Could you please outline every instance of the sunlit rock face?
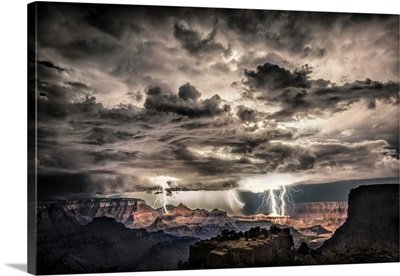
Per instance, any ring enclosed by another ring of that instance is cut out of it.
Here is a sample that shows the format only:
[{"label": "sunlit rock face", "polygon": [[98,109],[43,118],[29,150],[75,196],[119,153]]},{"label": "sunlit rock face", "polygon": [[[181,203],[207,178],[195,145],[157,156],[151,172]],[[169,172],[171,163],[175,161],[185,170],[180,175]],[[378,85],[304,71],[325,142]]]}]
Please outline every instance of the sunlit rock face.
[{"label": "sunlit rock face", "polygon": [[58,208],[60,212],[62,209],[68,217],[72,218],[79,224],[87,224],[95,218],[98,217],[109,217],[113,218],[118,222],[120,222],[129,227],[134,227],[138,228],[150,225],[158,215],[158,212],[147,205],[145,201],[138,199],[114,198],[109,198],[105,199],[100,199],[71,200],[43,203],[38,207],[38,212],[42,212],[44,215],[51,208]]},{"label": "sunlit rock face", "polygon": [[230,229],[246,231],[252,227],[256,226],[269,227],[273,224],[290,226],[295,239],[295,245],[298,246],[301,242],[306,241],[314,248],[318,247],[327,239],[331,237],[333,233],[345,220],[347,216],[347,204],[342,202],[313,202],[296,204],[295,208],[288,208],[288,216],[281,216],[260,214],[244,216],[230,216],[224,211],[216,209],[210,211],[202,208],[190,209],[182,203],[176,206],[168,205],[164,208],[155,209],[148,205],[144,200],[131,198],[104,198],[100,199],[73,200],[42,203],[38,210],[39,215],[45,218],[46,224],[41,226],[42,228],[53,227],[53,220],[57,219],[59,225],[63,225],[63,220],[73,221],[77,225],[86,225],[94,219],[100,217],[109,217],[114,219],[129,228],[138,229],[146,229],[151,232],[160,230],[179,237],[191,236],[203,239],[215,236],[223,229]]},{"label": "sunlit rock face", "polygon": [[137,200],[137,207],[133,214],[134,221],[130,222],[126,224],[127,227],[140,228],[144,228],[152,224],[155,219],[159,216],[159,212],[148,205],[147,205],[145,201],[141,200]]},{"label": "sunlit rock face", "polygon": [[168,205],[164,208],[155,209],[150,206],[143,200],[139,199],[117,198],[98,199],[66,201],[61,201],[42,203],[38,208],[38,215],[44,218],[42,228],[53,227],[53,220],[57,220],[61,226],[64,219],[70,221],[77,225],[86,225],[96,218],[103,217],[107,217],[112,218],[129,228],[138,229],[146,229],[149,231],[157,231],[162,230],[176,236],[192,236],[202,238],[207,238],[218,234],[224,228],[235,228],[235,221],[224,211],[216,209],[210,211],[203,209],[191,209],[182,204],[176,206]]},{"label": "sunlit rock face", "polygon": [[330,231],[334,231],[343,224],[347,217],[347,210],[348,206],[347,202],[307,202],[305,203],[296,203],[295,208],[288,208],[288,212],[293,219],[298,221],[299,225],[302,221],[305,227],[306,226],[310,227],[316,225],[320,225],[330,230]]},{"label": "sunlit rock face", "polygon": [[233,220],[229,217],[225,211],[217,210],[219,209],[214,209],[210,211],[203,209],[193,209],[195,210],[190,209],[182,204],[177,205],[179,206],[174,207],[170,207],[170,210],[166,213],[161,216],[166,221],[172,221],[177,224],[189,224],[212,225],[229,225],[233,223]]}]

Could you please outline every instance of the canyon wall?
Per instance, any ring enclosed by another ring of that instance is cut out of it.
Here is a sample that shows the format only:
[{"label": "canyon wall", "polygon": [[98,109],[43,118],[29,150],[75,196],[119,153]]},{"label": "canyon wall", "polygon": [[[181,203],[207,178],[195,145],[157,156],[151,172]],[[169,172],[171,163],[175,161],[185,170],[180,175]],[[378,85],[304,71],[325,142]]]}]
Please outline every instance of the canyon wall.
[{"label": "canyon wall", "polygon": [[361,186],[350,191],[349,198],[348,218],[345,223],[339,227],[332,237],[323,244],[323,249],[338,249],[347,247],[361,247],[385,249],[399,251],[399,185],[393,184],[387,184],[383,185],[379,185]]}]

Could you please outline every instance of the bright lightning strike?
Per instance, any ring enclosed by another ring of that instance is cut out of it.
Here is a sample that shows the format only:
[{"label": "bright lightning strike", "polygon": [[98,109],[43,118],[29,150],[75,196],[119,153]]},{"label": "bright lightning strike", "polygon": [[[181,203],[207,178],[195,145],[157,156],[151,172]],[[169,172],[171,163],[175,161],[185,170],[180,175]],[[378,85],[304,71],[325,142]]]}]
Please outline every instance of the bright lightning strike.
[{"label": "bright lightning strike", "polygon": [[286,206],[285,199],[288,195],[287,196],[287,191],[285,186],[281,186],[279,189],[273,188],[275,189],[269,189],[265,191],[260,194],[261,199],[261,203],[257,211],[258,213],[262,210],[268,209],[270,210],[270,214],[268,215],[275,216],[285,216],[286,212],[285,211]]},{"label": "bright lightning strike", "polygon": [[274,191],[275,190],[271,189],[269,191],[270,200],[271,204],[272,214],[277,215],[276,199],[275,196]]},{"label": "bright lightning strike", "polygon": [[228,203],[232,211],[237,211],[242,210],[245,204],[242,202],[240,200],[237,194],[237,191],[235,190],[229,190],[227,196],[228,194]]},{"label": "bright lightning strike", "polygon": [[157,204],[161,204],[161,205],[163,209],[164,213],[168,213],[167,207],[168,203],[168,198],[171,194],[171,190],[170,189],[174,187],[178,187],[177,183],[175,182],[179,180],[179,179],[174,177],[166,176],[158,176],[154,177],[150,177],[151,181],[158,186],[158,189],[153,193],[157,195],[153,205],[154,209]]},{"label": "bright lightning strike", "polygon": [[257,210],[257,212],[264,210],[269,210],[271,216],[287,216],[287,203],[291,203],[295,207],[291,191],[297,192],[301,190],[296,190],[289,186],[291,183],[295,182],[293,176],[286,174],[274,174],[272,175],[263,175],[249,178],[245,179],[240,183],[243,189],[249,190],[253,192],[257,192],[260,193],[261,200],[261,204]]},{"label": "bright lightning strike", "polygon": [[281,207],[280,205],[281,213],[280,213],[283,217],[285,214],[285,200],[284,198],[286,194],[286,190],[285,186],[280,187],[282,188],[280,196],[280,203]]}]

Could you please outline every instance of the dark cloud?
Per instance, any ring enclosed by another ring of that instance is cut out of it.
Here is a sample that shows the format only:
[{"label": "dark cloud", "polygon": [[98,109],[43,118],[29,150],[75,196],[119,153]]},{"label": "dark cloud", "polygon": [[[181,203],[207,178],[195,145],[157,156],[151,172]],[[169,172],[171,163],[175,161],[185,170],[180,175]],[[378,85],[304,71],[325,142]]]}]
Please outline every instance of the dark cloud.
[{"label": "dark cloud", "polygon": [[242,121],[246,122],[250,122],[255,121],[257,117],[256,114],[257,114],[255,110],[250,108],[248,108],[242,105],[238,106],[236,114]]},{"label": "dark cloud", "polygon": [[45,118],[40,116],[63,117],[65,117],[69,112],[68,104],[70,95],[75,92],[71,91],[72,93],[68,93],[68,87],[64,87],[44,82],[38,82],[38,86],[37,88],[40,96],[37,101],[39,118],[43,119]]},{"label": "dark cloud", "polygon": [[383,140],[377,140],[375,141],[365,141],[348,145],[336,142],[316,144],[312,146],[311,150],[314,154],[315,158],[319,164],[319,166],[353,166],[363,168],[363,170],[367,170],[376,168],[376,156],[390,156],[394,154],[393,150],[389,149],[389,144]]},{"label": "dark cloud", "polygon": [[256,70],[245,70],[244,73],[246,78],[244,83],[249,89],[254,90],[262,89],[267,90],[270,92],[274,92],[276,90],[291,87],[306,88],[310,86],[308,79],[311,72],[311,67],[306,64],[300,69],[298,69],[293,72],[277,65],[269,63],[264,63],[266,64],[257,66]]},{"label": "dark cloud", "polygon": [[105,6],[98,5],[89,11],[87,13],[84,17],[88,24],[116,38],[121,38],[124,33],[129,30],[129,31],[134,33],[140,31],[140,28],[133,23],[133,22],[129,20],[125,20],[125,16],[115,16],[115,14],[123,15],[126,11],[122,6],[116,6],[111,9]]},{"label": "dark cloud", "polygon": [[105,108],[92,94],[97,90],[87,84],[80,82],[64,82],[59,85],[40,81],[39,79],[37,86],[39,96],[37,100],[39,119],[45,121],[51,118],[74,118],[78,121],[83,120],[86,118],[93,118],[105,120],[112,120],[127,121],[131,120],[139,115],[138,108],[129,104],[121,104],[111,108]]},{"label": "dark cloud", "polygon": [[106,38],[94,37],[86,37],[84,38],[80,38],[71,41],[63,46],[65,47],[62,52],[66,57],[71,58],[82,58],[82,57],[86,58],[102,56],[115,54],[123,50],[123,47],[117,43],[111,40]]},{"label": "dark cloud", "polygon": [[187,27],[183,22],[179,22],[174,25],[174,35],[177,40],[181,43],[182,47],[186,49],[190,54],[196,55],[204,53],[211,53],[220,52],[225,54],[229,53],[229,49],[224,47],[221,43],[215,41],[215,37],[217,33],[217,29],[215,24],[214,26],[210,33],[209,33],[203,38],[200,33]]},{"label": "dark cloud", "polygon": [[129,162],[136,159],[139,152],[137,151],[130,152],[111,149],[105,149],[100,151],[94,152],[89,153],[94,155],[94,163],[97,164],[106,164],[111,161],[124,162]]},{"label": "dark cloud", "polygon": [[[230,105],[223,101],[217,94],[212,97],[204,100],[197,100],[198,91],[196,90],[194,86],[186,85],[180,87],[179,96],[159,87],[149,87],[146,92],[147,96],[144,105],[146,109],[152,111],[176,113],[177,114],[190,117],[198,117],[219,115],[230,111]],[[191,97],[192,101],[188,101],[186,100]]]},{"label": "dark cloud", "polygon": [[315,159],[314,155],[305,148],[300,146],[286,144],[278,142],[274,142],[263,145],[254,150],[254,156],[260,159],[265,160],[266,166],[268,172],[274,171],[285,172],[292,172],[311,169],[314,167]]},{"label": "dark cloud", "polygon": [[93,88],[88,86],[87,84],[80,82],[67,82],[65,83],[69,85],[73,88],[76,88],[77,89],[89,91],[94,90]]},{"label": "dark cloud", "polygon": [[59,72],[63,72],[67,70],[67,69],[54,65],[52,62],[44,60],[39,60],[38,63],[40,65],[53,69],[57,70]]},{"label": "dark cloud", "polygon": [[383,100],[389,103],[397,104],[399,100],[398,94],[399,88],[399,84],[395,82],[388,82],[384,83],[376,81],[368,79],[361,81],[356,81],[351,83],[347,83],[341,86],[335,86],[323,88],[319,89],[314,92],[317,97],[325,98],[329,101],[335,102],[346,101],[347,103],[351,103],[356,101],[360,99],[377,100]]},{"label": "dark cloud", "polygon": [[315,13],[296,11],[284,11],[242,10],[228,10],[222,12],[228,27],[239,34],[239,39],[245,40],[248,44],[256,41],[260,41],[277,50],[281,50],[304,57],[310,57],[321,58],[325,56],[329,53],[329,49],[319,46],[320,41],[328,40],[331,33],[335,29],[344,30],[353,28],[357,28],[367,23],[374,22],[378,25],[383,25],[390,31],[392,35],[398,35],[392,27],[397,24],[394,16],[368,14],[330,13],[319,12]]},{"label": "dark cloud", "polygon": [[84,139],[82,139],[82,142],[90,144],[101,145],[107,144],[108,143],[112,143],[123,140],[133,139],[139,135],[140,135],[140,132],[128,132],[120,130],[116,130],[111,128],[97,127],[93,127],[90,131],[86,132]]},{"label": "dark cloud", "polygon": [[322,79],[312,80],[309,76],[312,72],[312,68],[307,64],[298,69],[291,71],[277,65],[267,63],[260,65],[254,70],[245,70],[245,78],[242,82],[245,88],[244,96],[249,96],[253,98],[256,94],[257,99],[263,100],[272,104],[278,104],[282,109],[269,117],[281,120],[287,120],[291,118],[295,115],[321,114],[323,112],[337,112],[347,110],[351,104],[361,101],[367,101],[367,108],[374,108],[377,100],[381,100],[390,104],[398,104],[399,100],[399,84],[394,82],[388,82],[384,83],[369,79],[338,85]]},{"label": "dark cloud", "polygon": [[54,172],[50,173],[44,173],[38,174],[38,200],[43,201],[58,199],[74,199],[100,197],[127,192],[146,191],[157,189],[157,187],[146,179],[130,175],[116,175],[111,173],[101,172],[61,173]]},{"label": "dark cloud", "polygon": [[201,95],[201,94],[194,86],[190,85],[190,82],[179,87],[178,97],[180,98],[185,101],[190,99],[193,100],[197,100]]},{"label": "dark cloud", "polygon": [[277,49],[283,49],[296,53],[303,53],[303,49],[312,41],[312,35],[309,14],[300,12],[289,12],[245,10],[237,10],[226,12],[227,25],[232,29],[239,33],[243,38],[249,41],[256,34],[257,39],[264,41],[268,45]]}]

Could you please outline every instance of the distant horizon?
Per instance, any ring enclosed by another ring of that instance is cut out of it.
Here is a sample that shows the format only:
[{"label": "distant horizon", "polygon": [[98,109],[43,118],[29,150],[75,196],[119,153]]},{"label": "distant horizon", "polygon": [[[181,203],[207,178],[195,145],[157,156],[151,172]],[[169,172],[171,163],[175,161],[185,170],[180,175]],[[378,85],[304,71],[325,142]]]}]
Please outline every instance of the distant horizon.
[{"label": "distant horizon", "polygon": [[[335,202],[343,202],[347,203],[350,190],[361,186],[394,184],[392,185],[400,185],[398,178],[379,178],[377,179],[366,179],[348,180],[326,183],[304,184],[297,184],[292,186],[294,190],[301,189],[301,191],[291,193],[294,205],[289,204],[287,208],[291,209],[295,208],[295,204],[310,203]],[[162,211],[163,207],[161,204],[157,206],[152,205],[153,199],[142,194],[120,195],[89,195],[81,197],[58,199],[50,199],[37,202],[43,204],[55,202],[74,201],[107,200],[142,200],[153,209]],[[200,196],[200,200],[196,201],[198,205],[191,206],[191,202],[185,199],[185,193],[189,191],[180,191],[182,201],[178,199],[174,199],[165,206],[176,207],[181,204],[192,210],[199,209],[203,209],[209,211],[216,209],[222,211],[227,212],[230,216],[243,215],[243,208],[236,208],[232,209],[232,206],[228,206],[219,205],[220,208],[207,204],[201,205],[203,196]],[[238,196],[241,201],[245,204],[250,204],[257,207],[263,203],[260,200],[260,193],[256,194],[251,192],[239,191]],[[253,214],[262,214],[267,215],[272,213],[266,208],[265,208]],[[213,196],[214,191],[199,191],[196,193],[205,193],[204,197]],[[317,198],[328,194],[332,197],[329,201]],[[320,193],[321,190],[327,192],[328,193]],[[319,185],[319,189],[314,188]],[[150,196],[150,193],[145,193]],[[221,203],[225,202],[223,199]],[[307,188],[307,186],[312,186]]]}]

